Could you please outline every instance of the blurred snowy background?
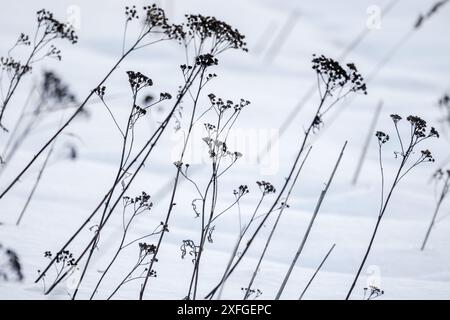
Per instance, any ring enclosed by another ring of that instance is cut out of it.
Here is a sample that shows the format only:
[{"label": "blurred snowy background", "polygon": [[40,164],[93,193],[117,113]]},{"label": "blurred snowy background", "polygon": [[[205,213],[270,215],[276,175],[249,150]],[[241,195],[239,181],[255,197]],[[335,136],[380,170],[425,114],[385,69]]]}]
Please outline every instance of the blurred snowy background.
[{"label": "blurred snowy background", "polygon": [[[316,92],[293,118],[290,114],[314,83],[315,76],[311,68],[311,54],[323,54],[337,59],[360,34],[365,33],[363,40],[345,57],[345,62],[354,62],[364,76],[375,75],[368,84],[368,95],[341,102],[325,120],[325,127],[313,143],[314,147],[290,202],[291,207],[284,216],[255,283],[266,300],[274,297],[302,237],[318,197],[344,141],[349,141],[343,160],[283,297],[295,300],[333,242],[337,246],[306,294],[306,299],[344,299],[367,244],[378,213],[380,189],[380,179],[375,138],[370,146],[358,183],[352,186],[353,175],[376,106],[383,100],[383,108],[376,128],[392,134],[391,113],[420,115],[441,132],[442,138],[428,143],[437,163],[422,165],[400,185],[391,202],[353,298],[361,300],[367,279],[376,277],[385,293],[381,299],[450,299],[450,219],[443,219],[435,227],[425,251],[419,249],[435,205],[435,195],[430,176],[449,157],[449,142],[437,101],[449,89],[450,53],[450,5],[446,6],[416,31],[411,31],[419,15],[428,11],[434,1],[334,1],[252,0],[246,1],[167,0],[159,2],[172,22],[181,22],[185,13],[212,15],[236,27],[246,36],[249,52],[228,51],[219,58],[218,77],[205,92],[236,100],[242,97],[252,102],[235,125],[250,139],[241,150],[245,157],[224,178],[221,188],[222,208],[234,200],[233,189],[246,183],[252,192],[242,201],[241,212],[249,216],[258,198],[256,180],[267,180],[280,187],[296,152],[298,143],[317,103]],[[115,172],[120,151],[119,135],[105,109],[95,97],[87,108],[92,117],[75,121],[61,140],[26,215],[18,228],[15,223],[38,169],[31,170],[0,203],[0,243],[17,251],[26,276],[22,283],[0,282],[0,299],[67,299],[67,289],[64,284],[49,296],[42,295],[42,285],[33,283],[37,273],[46,263],[43,253],[48,250],[56,251],[87,216],[108,188]],[[5,2],[0,13],[0,55],[5,55],[21,32],[32,34],[35,28],[35,12],[42,8],[50,9],[59,20],[75,18],[78,23],[79,42],[74,47],[61,41],[62,61],[47,61],[36,69],[21,86],[6,116],[6,124],[13,122],[26,97],[27,90],[39,77],[42,70],[53,70],[67,82],[80,100],[94,87],[120,55],[123,30],[123,8],[127,4],[145,5],[143,1],[22,1]],[[192,267],[190,259],[181,259],[180,247],[182,240],[197,237],[199,226],[190,206],[194,193],[190,185],[183,184],[157,266],[158,278],[152,279],[146,298],[179,299],[185,296]],[[174,94],[182,81],[178,66],[184,62],[183,51],[173,43],[163,43],[142,50],[131,56],[106,83],[112,110],[121,119],[125,119],[130,103],[130,95],[125,70],[138,70],[154,80],[152,95],[164,91]],[[155,206],[151,214],[139,221],[136,232],[150,228],[164,216],[168,200],[164,191],[174,174],[172,154],[178,137],[167,130],[159,148],[132,187],[131,194],[144,190],[151,195]],[[200,283],[200,293],[207,293],[222,275],[238,233],[237,210],[229,213],[216,229],[214,243],[207,245]],[[0,177],[0,190],[4,188],[54,130],[60,115],[42,122],[17,155],[14,161]],[[241,287],[247,284],[273,217],[245,260],[227,284],[222,298],[242,298]],[[87,297],[109,258],[100,251],[94,257],[79,298]],[[130,250],[122,258],[103,286],[99,299],[112,290],[136,256],[136,251]],[[291,125],[284,126],[278,142],[266,158],[257,159],[256,155],[263,149],[269,134],[277,134],[288,117]],[[116,246],[120,216],[102,237],[99,247]],[[384,155],[386,176],[391,178],[397,164],[393,144]],[[123,288],[116,297],[127,299],[138,298],[138,283]],[[148,118],[148,131],[154,129],[161,114],[154,110]],[[77,147],[78,157],[75,161],[67,160],[67,143]],[[394,55],[379,69],[379,64],[398,45]],[[445,203],[440,213],[444,216],[450,211],[449,203]],[[193,146],[194,154],[203,150]],[[202,163],[193,163],[192,167],[202,167]],[[195,174],[202,176],[200,168]]]}]

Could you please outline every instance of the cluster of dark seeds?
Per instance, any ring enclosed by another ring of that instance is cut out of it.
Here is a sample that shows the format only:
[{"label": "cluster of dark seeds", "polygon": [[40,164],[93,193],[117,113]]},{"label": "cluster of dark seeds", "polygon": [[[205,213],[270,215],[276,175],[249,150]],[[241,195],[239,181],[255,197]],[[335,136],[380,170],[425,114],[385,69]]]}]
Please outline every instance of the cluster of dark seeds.
[{"label": "cluster of dark seeds", "polygon": [[246,293],[246,298],[250,298],[248,297],[254,296],[255,299],[262,295],[262,291],[259,289],[255,289],[243,288],[242,286],[241,291],[242,291]]},{"label": "cluster of dark seeds", "polygon": [[22,32],[19,36],[19,37],[16,43],[18,45],[24,45],[28,46],[32,43],[31,42],[28,35],[26,35],[23,33]]},{"label": "cluster of dark seeds", "polygon": [[207,53],[209,54],[203,54],[196,57],[196,64],[202,67],[206,68],[218,64],[218,59],[213,56],[214,55]]},{"label": "cluster of dark seeds", "polygon": [[95,93],[101,98],[99,99],[103,99],[105,94],[106,88],[106,86],[100,86],[95,89],[94,88],[94,93]]},{"label": "cluster of dark seeds", "polygon": [[170,29],[170,27],[167,22],[167,19],[163,10],[162,9],[157,7],[155,3],[150,6],[144,6],[143,8],[145,12],[145,22],[146,24],[150,29],[154,27],[160,27],[164,29],[168,33]]},{"label": "cluster of dark seeds", "polygon": [[371,285],[372,286],[366,287],[364,289],[364,297],[367,297],[367,301],[368,300],[374,299],[384,294],[384,291],[379,288],[375,286]]},{"label": "cluster of dark seeds", "polygon": [[134,197],[124,196],[123,199],[125,203],[125,205],[131,204],[135,204],[140,208],[146,208],[148,209],[152,208],[153,204],[150,200],[151,196],[145,192],[143,191],[142,190],[141,195]]},{"label": "cluster of dark seeds", "polygon": [[126,20],[129,21],[133,20],[134,19],[139,19],[139,17],[137,13],[136,7],[134,4],[132,7],[126,6],[125,8],[125,12]]},{"label": "cluster of dark seeds", "polygon": [[37,12],[38,27],[44,27],[44,36],[49,36],[55,38],[66,39],[74,44],[78,41],[78,37],[75,32],[73,28],[70,24],[60,22],[54,18],[53,19],[53,14],[49,11],[42,9]]},{"label": "cluster of dark seeds", "polygon": [[214,37],[217,45],[222,45],[225,47],[240,49],[247,51],[246,44],[244,41],[245,36],[240,33],[237,29],[233,29],[230,25],[211,16],[204,16],[199,14],[197,15],[186,15],[187,22],[186,26],[188,29],[188,35],[193,36],[197,35],[200,39],[204,39]]},{"label": "cluster of dark seeds", "polygon": [[427,149],[421,151],[421,161],[426,162],[435,162],[435,160],[432,155],[431,153],[432,152]]},{"label": "cluster of dark seeds", "polygon": [[133,92],[136,93],[141,89],[145,87],[151,86],[153,85],[153,81],[151,79],[139,72],[129,71],[127,71],[127,73],[129,78],[129,82]]},{"label": "cluster of dark seeds", "polygon": [[160,93],[160,100],[168,100],[172,99],[172,95],[166,92],[162,93]]},{"label": "cluster of dark seeds", "polygon": [[427,125],[426,121],[419,117],[411,115],[407,117],[407,121],[410,122],[411,125],[413,129],[414,135],[418,138],[423,138],[428,136],[430,137],[432,136],[439,137],[439,132],[438,134],[437,130],[433,127],[432,126],[428,134],[426,133]]},{"label": "cluster of dark seeds", "polygon": [[246,106],[250,104],[250,101],[244,99],[240,99],[239,103],[235,103],[231,100],[225,100],[225,101],[221,98],[217,98],[213,93],[209,93],[208,97],[212,105],[217,108],[221,112],[231,108],[233,108],[236,112],[241,110]]},{"label": "cluster of dark seeds", "polygon": [[240,197],[250,192],[249,191],[249,190],[247,185],[240,185],[238,189],[233,191],[233,194],[238,197]]},{"label": "cluster of dark seeds", "polygon": [[[72,266],[76,265],[76,263],[75,258],[74,258],[72,253],[68,250],[62,250],[56,254],[55,261],[55,262],[59,264],[60,263],[64,266]],[[51,251],[47,251],[44,253],[44,257],[51,259],[52,259],[53,255]]]},{"label": "cluster of dark seeds", "polygon": [[11,57],[1,57],[0,59],[0,63],[1,69],[10,73],[17,74],[22,74],[22,75],[30,71],[31,71],[31,66],[27,65],[23,65],[18,61],[15,60]]},{"label": "cluster of dark seeds", "polygon": [[148,244],[144,242],[140,243],[139,242],[139,247],[141,254],[147,255],[150,254],[154,254],[156,251],[157,247],[153,244]]},{"label": "cluster of dark seeds", "polygon": [[339,62],[331,58],[328,58],[323,55],[317,56],[313,54],[312,65],[312,69],[316,71],[330,92],[337,88],[341,88],[348,85],[350,86],[349,91],[367,93],[366,85],[362,76],[358,71],[356,67],[353,63],[348,63],[345,70],[339,63]]},{"label": "cluster of dark seeds", "polygon": [[379,143],[382,144],[387,143],[385,142],[389,141],[389,135],[388,135],[385,133],[381,131],[377,131],[375,135],[377,138]]},{"label": "cluster of dark seeds", "polygon": [[256,183],[260,189],[263,193],[264,195],[272,193],[275,193],[276,191],[275,187],[269,182],[263,181],[257,181]]}]

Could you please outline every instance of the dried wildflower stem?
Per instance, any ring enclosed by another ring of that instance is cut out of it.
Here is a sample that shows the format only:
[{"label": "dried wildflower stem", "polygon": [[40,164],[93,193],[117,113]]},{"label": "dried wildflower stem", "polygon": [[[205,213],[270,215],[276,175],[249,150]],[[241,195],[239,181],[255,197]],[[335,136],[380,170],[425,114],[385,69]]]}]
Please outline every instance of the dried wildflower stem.
[{"label": "dried wildflower stem", "polygon": [[[133,147],[133,143],[130,144],[129,151],[127,151],[127,145],[129,134],[133,130],[132,126],[132,122],[134,115],[136,107],[136,102],[138,90],[134,91],[133,89],[133,98],[131,110],[129,115],[125,132],[123,136],[122,147],[120,159],[120,163],[113,183],[111,191],[107,197],[104,205],[104,209],[100,220],[99,225],[103,225],[104,219],[116,187],[120,181],[121,173],[124,172],[123,170],[126,163],[127,153],[131,152]],[[96,247],[100,235],[100,231],[97,231],[94,238],[87,260],[85,264],[79,281],[73,295],[72,294],[72,299],[75,299],[80,286],[82,282],[91,258]]]},{"label": "dried wildflower stem", "polygon": [[328,258],[332,252],[336,245],[337,244],[333,244],[321,262],[308,282],[306,286],[302,292],[299,298],[299,300],[303,300],[302,299],[305,294],[318,273]]},{"label": "dried wildflower stem", "polygon": [[[188,130],[180,156],[179,161],[182,164],[186,150],[191,134],[193,128],[194,122],[197,106],[198,101],[203,84],[205,69],[203,69],[200,75],[200,79],[198,88],[193,104]],[[164,228],[161,233],[158,240],[155,253],[154,253],[149,265],[147,274],[141,287],[139,298],[142,299],[151,273],[153,269],[153,265],[164,237],[167,228]],[[173,210],[175,197],[177,192],[180,173],[181,168],[177,166],[177,171],[175,177],[170,199],[169,206],[164,222],[164,226],[168,226],[171,215]]]},{"label": "dried wildflower stem", "polygon": [[267,194],[263,192],[249,221],[245,227],[244,228],[240,228],[238,238],[234,247],[226,268],[223,274],[222,279],[223,279],[221,287],[219,292],[218,299],[220,299],[221,295],[222,292],[225,285],[225,281],[224,279],[232,265],[232,263],[237,254],[238,250],[243,239],[246,233],[255,219],[257,213],[266,195]]},{"label": "dried wildflower stem", "polygon": [[244,296],[244,300],[248,299],[250,295],[251,289],[255,280],[261,265],[274,234],[282,215],[284,211],[284,209],[288,207],[288,202],[292,191],[298,180],[301,171],[305,163],[309,156],[312,146],[308,150],[303,160],[296,173],[292,183],[290,187],[284,200],[284,204],[281,205],[281,209],[273,225],[270,233],[267,239],[262,252],[261,253],[257,265],[256,265],[251,278],[247,286],[246,291]]},{"label": "dried wildflower stem", "polygon": [[[308,90],[304,94],[298,102],[292,109],[288,114],[282,123],[279,128],[279,137],[285,134],[287,130],[294,122],[298,115],[305,105],[313,96],[316,91],[316,84],[312,83]],[[337,61],[341,61],[347,58],[350,53],[360,44],[371,31],[369,28],[365,27],[345,48],[341,53]],[[259,153],[257,157],[258,160],[262,159],[265,155],[269,153],[275,140],[271,138]],[[386,17],[391,10],[400,0],[391,0],[386,6],[381,9],[382,14],[383,12],[383,17]]]},{"label": "dried wildflower stem", "polygon": [[55,57],[60,60],[61,59],[60,52],[52,44],[47,52],[40,57],[37,57],[37,54],[53,41],[57,39],[67,39],[73,44],[77,43],[78,38],[73,29],[69,24],[60,22],[54,18],[52,13],[43,9],[37,12],[37,26],[33,42],[33,46],[27,59],[25,64],[21,64],[13,59],[10,55],[13,49],[19,45],[24,45],[29,46],[31,43],[30,37],[22,33],[16,43],[8,52],[8,56],[5,60],[3,57],[1,63],[14,70],[14,73],[10,80],[6,95],[3,100],[0,109],[0,128],[6,131],[8,131],[2,124],[4,113],[10,101],[23,77],[31,71],[33,64],[47,57]]},{"label": "dried wildflower stem", "polygon": [[[205,298],[212,298],[217,290],[221,285],[224,280],[225,282],[242,260],[259,232],[284,195],[295,172],[308,141],[311,133],[313,133],[320,128],[323,123],[322,116],[326,113],[338,102],[350,93],[362,92],[367,95],[366,86],[361,75],[357,70],[354,64],[350,63],[346,65],[348,69],[345,69],[336,61],[323,55],[319,56],[313,55],[313,68],[316,72],[320,101],[312,120],[305,132],[304,137],[289,173],[278,196],[252,235],[242,253],[226,276]],[[325,103],[331,97],[334,99],[325,107]]]},{"label": "dried wildflower stem", "polygon": [[[78,114],[82,112],[85,106],[93,95],[95,94],[95,88],[87,95],[83,101],[75,111],[66,121],[51,137],[39,150],[27,164],[12,181],[0,195],[0,199],[13,187],[28,170],[32,165],[42,154],[61,133],[63,131],[67,128],[72,121],[76,118]],[[147,35],[151,33],[152,29],[150,29],[144,32],[134,43],[117,61],[98,84],[96,87],[97,88],[103,85],[111,75],[119,66],[126,57],[134,51],[141,42]]]},{"label": "dried wildflower stem", "polygon": [[432,229],[435,225],[437,216],[439,212],[441,206],[449,191],[450,185],[450,171],[447,171],[447,174],[444,180],[440,195],[439,196],[431,221],[428,228],[421,246],[421,250],[423,251],[424,250],[426,245]]},{"label": "dried wildflower stem", "polygon": [[[290,171],[288,176],[285,180],[285,182],[278,196],[270,208],[264,216],[251,237],[247,243],[243,251],[224,278],[211,290],[205,298],[212,299],[217,290],[221,287],[222,283],[228,279],[242,260],[245,255],[259,232],[262,228],[272,212],[274,211],[286,189],[294,173],[301,156],[306,145],[306,141],[314,126],[314,120],[313,120],[305,133],[305,136],[297,154]],[[325,101],[325,97],[324,95],[318,108],[318,113],[321,109]]]},{"label": "dried wildflower stem", "polygon": [[[97,292],[100,285],[112,266],[115,262],[122,250],[126,248],[132,244],[140,240],[156,235],[160,233],[164,230],[160,224],[150,233],[142,237],[133,240],[127,243],[125,243],[129,229],[132,223],[136,217],[151,208],[152,204],[148,205],[139,204],[137,208],[135,203],[128,202],[124,204],[123,213],[122,211],[123,219],[123,230],[122,237],[120,243],[113,256],[102,275],[98,281],[89,299],[92,300]],[[132,215],[125,224],[125,215],[127,207],[133,203],[133,211]]]},{"label": "dried wildflower stem", "polygon": [[340,153],[332,172],[327,183],[325,187],[322,191],[319,198],[312,216],[306,231],[303,237],[299,247],[289,268],[279,289],[276,295],[275,300],[279,300],[291,275],[293,269],[299,257],[302,252],[308,238],[311,230],[321,206],[324,199],[332,182],[338,167],[340,163],[347,145],[347,140],[343,146]]},{"label": "dried wildflower stem", "polygon": [[22,209],[16,222],[17,227],[19,225],[28,207],[41,180],[43,174],[46,168],[51,155],[52,154],[54,149],[54,145],[52,145],[48,152],[40,169],[32,188]]},{"label": "dried wildflower stem", "polygon": [[375,127],[382,109],[383,103],[384,102],[380,101],[375,110],[368,132],[359,160],[352,180],[352,185],[356,185],[357,182],[366,157],[369,146],[371,141],[373,137],[373,133],[375,132]]},{"label": "dried wildflower stem", "polygon": [[425,132],[427,126],[425,121],[416,116],[409,116],[407,119],[410,124],[410,134],[408,144],[401,137],[398,127],[398,123],[402,118],[398,115],[391,115],[394,125],[396,134],[401,150],[397,155],[401,155],[401,161],[398,168],[391,186],[387,194],[386,198],[384,198],[384,186],[385,180],[382,159],[382,146],[389,140],[389,136],[379,131],[375,134],[378,139],[379,149],[379,162],[381,177],[381,192],[380,209],[375,226],[361,263],[345,299],[349,299],[362,271],[371,249],[378,231],[380,223],[386,211],[387,207],[395,189],[400,181],[414,168],[424,162],[433,162],[434,160],[429,150],[422,150],[419,158],[408,167],[408,161],[416,146],[425,140],[432,137],[439,137],[438,132],[432,127],[428,135]]},{"label": "dried wildflower stem", "polygon": [[[187,81],[181,90],[173,107],[161,124],[133,159],[122,172],[119,180],[123,179],[125,175],[141,157],[144,153],[143,159],[139,163],[135,171],[131,176],[129,180],[125,185],[113,204],[109,210],[108,214],[105,216],[102,224],[98,226],[97,233],[100,232],[112,214],[115,208],[137,175],[144,165],[145,162],[153,150],[170,121],[177,108],[180,104],[188,89],[201,71],[198,69],[191,73],[191,74]],[[116,188],[113,186],[94,210],[91,214],[74,234],[70,238],[63,247],[62,251],[71,243],[84,228],[95,215],[106,200],[111,192]],[[95,245],[96,235],[95,235],[80,255],[76,261],[77,265],[94,243]],[[69,272],[65,272],[47,291],[47,295]],[[52,260],[46,268],[43,273],[50,268],[54,260]],[[41,274],[34,282],[38,282],[42,276]]]},{"label": "dried wildflower stem", "polygon": [[[212,159],[212,172],[208,183],[205,189],[202,199],[201,222],[201,226],[200,243],[198,247],[198,252],[195,257],[194,266],[187,296],[188,299],[196,299],[199,277],[200,263],[208,235],[208,233],[211,229],[211,225],[222,213],[215,215],[218,198],[219,177],[228,170],[236,161],[237,157],[232,161],[231,165],[220,172],[220,166],[223,156],[222,151],[226,153],[226,144],[229,133],[240,113],[240,108],[237,112],[236,108],[232,114],[225,122],[224,115],[224,110],[219,107],[217,111],[218,113],[218,119],[213,134],[214,138],[210,138],[210,156]],[[240,186],[239,191],[237,194],[238,200],[249,191],[246,186]],[[225,130],[227,130],[224,141],[219,141],[220,135]],[[210,208],[207,210],[207,201],[209,193],[211,195]]]}]

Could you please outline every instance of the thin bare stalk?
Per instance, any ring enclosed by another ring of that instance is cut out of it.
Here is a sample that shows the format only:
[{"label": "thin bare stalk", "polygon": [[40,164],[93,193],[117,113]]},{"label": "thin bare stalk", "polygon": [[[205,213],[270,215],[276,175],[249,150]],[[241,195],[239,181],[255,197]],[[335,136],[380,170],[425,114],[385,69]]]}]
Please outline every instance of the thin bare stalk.
[{"label": "thin bare stalk", "polygon": [[347,140],[341,150],[340,154],[331,174],[329,179],[325,187],[322,191],[319,198],[309,224],[294,258],[276,295],[275,300],[279,300],[291,275],[293,269],[302,251],[309,236],[311,230],[321,206],[324,199],[333,180],[335,174],[343,156],[347,144]]},{"label": "thin bare stalk", "polygon": [[302,292],[299,298],[299,300],[303,300],[302,299],[312,282],[315,278],[318,273],[326,261],[333,250],[335,248],[336,244],[333,244],[321,262],[308,282],[306,286]]}]

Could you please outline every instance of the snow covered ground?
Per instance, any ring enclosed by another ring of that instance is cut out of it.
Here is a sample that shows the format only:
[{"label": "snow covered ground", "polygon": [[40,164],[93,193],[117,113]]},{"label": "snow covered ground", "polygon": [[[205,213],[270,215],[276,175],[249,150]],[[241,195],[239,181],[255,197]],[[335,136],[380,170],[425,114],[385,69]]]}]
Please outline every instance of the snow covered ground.
[{"label": "snow covered ground", "polygon": [[[434,189],[429,177],[449,155],[448,136],[438,120],[441,115],[436,105],[437,100],[449,87],[450,39],[445,35],[449,28],[450,6],[446,6],[407,39],[392,58],[368,85],[369,96],[357,96],[332,122],[333,114],[325,121],[325,128],[317,139],[290,201],[290,208],[283,217],[253,287],[261,289],[264,300],[274,298],[302,237],[317,200],[345,140],[349,141],[343,160],[284,294],[282,298],[297,299],[316,267],[334,242],[337,246],[306,294],[306,299],[344,299],[370,238],[378,213],[380,189],[380,179],[376,143],[371,144],[358,184],[353,187],[351,180],[376,105],[383,99],[384,105],[377,128],[392,133],[391,113],[420,115],[443,132],[441,139],[427,142],[437,162],[419,167],[402,182],[393,197],[362,275],[353,295],[354,299],[362,299],[367,281],[378,281],[385,294],[379,299],[450,299],[450,219],[444,219],[436,225],[425,251],[419,249],[435,205]],[[257,139],[242,146],[243,159],[225,175],[221,187],[219,207],[224,208],[234,200],[232,190],[246,183],[252,192],[241,202],[242,219],[250,216],[259,195],[255,181],[266,180],[280,187],[289,170],[304,128],[308,123],[317,101],[317,94],[301,110],[267,159],[257,163],[256,155],[266,142],[267,134],[276,132],[289,113],[314,82],[310,62],[313,52],[337,58],[354,38],[362,32],[376,7],[383,8],[393,1],[334,1],[252,0],[246,1],[166,0],[160,2],[172,21],[181,22],[185,13],[212,15],[236,27],[246,35],[250,53],[227,52],[220,57],[220,66],[214,70],[219,76],[208,89],[216,95],[237,100],[242,97],[253,102],[243,113],[235,127],[250,135],[256,133]],[[64,283],[49,295],[43,295],[42,284],[32,283],[47,261],[43,253],[48,250],[55,252],[84,220],[102,197],[113,180],[120,152],[120,138],[104,107],[95,98],[89,107],[90,119],[75,121],[66,131],[78,137],[66,136],[62,138],[22,223],[17,227],[15,222],[39,169],[33,169],[0,203],[0,243],[18,252],[26,276],[22,283],[0,282],[0,299],[67,299],[72,284]],[[63,61],[47,61],[39,68],[55,70],[82,99],[96,84],[120,55],[123,26],[123,7],[130,2],[72,0],[68,1],[28,0],[10,2],[0,11],[0,54],[5,54],[20,32],[32,33],[35,27],[34,12],[42,7],[53,11],[56,17],[67,17],[79,11],[79,43],[73,47],[62,43]],[[150,280],[146,299],[180,299],[186,295],[192,268],[190,258],[181,259],[180,245],[184,239],[197,239],[200,226],[190,207],[195,192],[190,185],[184,183],[157,264],[158,278]],[[174,93],[182,80],[178,66],[183,62],[183,51],[174,44],[165,43],[139,51],[127,60],[106,83],[113,111],[121,120],[126,117],[130,101],[125,70],[137,70],[153,78],[155,94],[161,91]],[[383,58],[411,29],[419,14],[428,11],[433,2],[399,0],[388,13],[381,12],[380,28],[373,29],[345,60],[356,64],[363,75],[369,75]],[[145,233],[162,220],[169,201],[164,193],[158,193],[175,174],[172,155],[176,136],[167,130],[158,149],[133,185],[130,195],[144,190],[152,196],[155,205],[151,213],[138,219],[129,238]],[[200,296],[206,293],[220,280],[239,232],[238,211],[233,209],[217,226],[213,243],[207,244],[200,275]],[[78,298],[87,298],[111,257],[109,249],[117,247],[122,218],[117,214],[103,234]],[[242,298],[241,288],[247,284],[272,223],[272,216],[243,262],[227,283],[221,298]],[[0,178],[1,191],[52,132],[58,117],[46,120],[32,135]],[[123,253],[100,289],[97,298],[104,298],[113,290],[137,257],[137,248],[133,247]],[[277,35],[294,11],[298,12],[298,20],[273,59],[267,53]],[[389,182],[398,163],[393,154],[395,141],[384,155],[386,176]],[[26,88],[40,75],[36,69],[14,99],[11,109],[20,108],[25,98]],[[139,282],[122,287],[115,298],[133,299],[138,297]],[[75,161],[65,160],[64,147],[65,142],[77,144],[79,158]],[[148,133],[155,127],[159,114],[154,111],[148,121]],[[197,178],[205,180],[200,163],[192,163]],[[201,136],[195,136],[194,152],[200,152]],[[440,210],[443,217],[450,209],[448,201]],[[14,120],[14,111],[5,117]],[[0,147],[6,139],[0,135]]]}]

